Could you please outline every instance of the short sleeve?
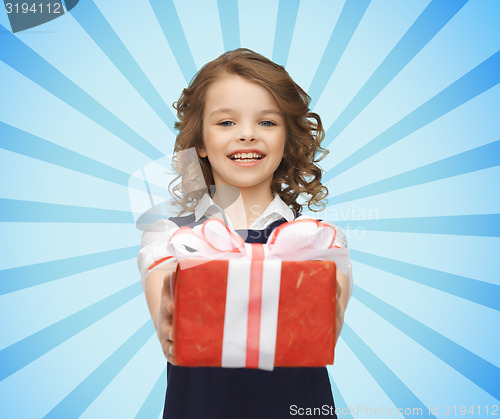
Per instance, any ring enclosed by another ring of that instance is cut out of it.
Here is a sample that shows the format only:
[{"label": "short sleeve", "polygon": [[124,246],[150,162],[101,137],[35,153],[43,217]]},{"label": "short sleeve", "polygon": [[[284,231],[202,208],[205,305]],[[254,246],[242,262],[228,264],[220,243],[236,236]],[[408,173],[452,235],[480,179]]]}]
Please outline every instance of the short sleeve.
[{"label": "short sleeve", "polygon": [[[345,234],[341,228],[336,225],[332,222],[327,220],[322,220],[323,223],[328,224],[334,227],[336,231],[336,236],[334,242],[334,246],[338,246],[344,248],[348,247],[347,239]],[[348,274],[349,282],[349,298],[351,297],[353,288],[353,284],[352,265],[349,260]]]},{"label": "short sleeve", "polygon": [[348,247],[347,240],[346,236],[342,229],[336,225],[332,222],[327,220],[322,220],[323,223],[328,224],[334,227],[336,231],[336,234],[334,242],[334,246],[336,246],[346,248]]},{"label": "short sleeve", "polygon": [[152,224],[142,235],[141,246],[137,259],[137,263],[141,276],[141,285],[144,290],[146,277],[153,267],[157,266],[162,262],[172,256],[167,253],[167,244],[171,236],[179,227],[173,222],[171,220],[161,219]]},{"label": "short sleeve", "polygon": [[[348,247],[347,240],[346,236],[342,229],[336,225],[332,222],[327,220],[316,220],[329,225],[330,225],[335,228],[336,233],[333,245],[336,246],[346,248]],[[296,220],[311,218],[311,217],[303,214],[296,218]]]}]

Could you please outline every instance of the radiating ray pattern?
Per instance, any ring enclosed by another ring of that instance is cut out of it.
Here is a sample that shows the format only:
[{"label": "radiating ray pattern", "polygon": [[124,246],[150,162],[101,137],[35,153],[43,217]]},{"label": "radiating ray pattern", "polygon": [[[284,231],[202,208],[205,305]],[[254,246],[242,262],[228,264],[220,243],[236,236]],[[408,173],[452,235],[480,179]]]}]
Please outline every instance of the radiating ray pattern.
[{"label": "radiating ray pattern", "polygon": [[129,52],[96,6],[93,2],[87,2],[71,13],[76,20],[123,74],[133,85],[150,106],[169,127],[173,130],[174,119],[172,113],[140,67]]},{"label": "radiating ray pattern", "polygon": [[130,176],[172,151],[176,113],[172,105],[203,63],[227,50],[247,46],[283,65],[311,97],[311,107],[325,121],[327,156],[321,163],[330,195],[326,210],[308,215],[336,222],[346,233],[352,257],[355,287],[333,365],[328,368],[339,417],[371,416],[369,409],[382,408],[409,418],[415,408],[427,417],[447,417],[444,406],[491,406],[499,404],[500,359],[497,332],[500,316],[500,193],[500,86],[500,3],[495,0],[419,0],[403,6],[398,0],[258,0],[251,2],[232,0],[124,0],[118,8],[102,0],[86,0],[61,18],[23,32],[11,33],[6,12],[0,10],[0,173],[0,235],[2,239],[0,276],[0,418],[134,417],[151,418],[161,417],[166,387],[166,366],[142,292],[135,260],[141,240],[129,204]]}]

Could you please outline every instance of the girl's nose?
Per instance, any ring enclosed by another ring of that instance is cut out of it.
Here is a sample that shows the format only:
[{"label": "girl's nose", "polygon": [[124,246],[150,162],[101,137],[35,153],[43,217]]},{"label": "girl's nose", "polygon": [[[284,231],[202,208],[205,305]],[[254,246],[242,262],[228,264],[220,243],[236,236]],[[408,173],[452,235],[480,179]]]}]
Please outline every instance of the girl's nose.
[{"label": "girl's nose", "polygon": [[255,134],[253,129],[249,126],[242,126],[242,128],[239,135],[239,139],[242,141],[251,141],[255,140]]}]

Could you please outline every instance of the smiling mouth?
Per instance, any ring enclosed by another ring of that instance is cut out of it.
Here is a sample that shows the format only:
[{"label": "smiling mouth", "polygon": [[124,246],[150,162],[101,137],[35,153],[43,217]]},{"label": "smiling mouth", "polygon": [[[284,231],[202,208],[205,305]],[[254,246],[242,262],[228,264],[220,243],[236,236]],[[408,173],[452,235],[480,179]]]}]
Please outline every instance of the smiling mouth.
[{"label": "smiling mouth", "polygon": [[260,160],[264,158],[266,156],[259,153],[236,153],[232,155],[227,156],[229,157],[228,158],[234,161],[241,162],[251,162]]}]

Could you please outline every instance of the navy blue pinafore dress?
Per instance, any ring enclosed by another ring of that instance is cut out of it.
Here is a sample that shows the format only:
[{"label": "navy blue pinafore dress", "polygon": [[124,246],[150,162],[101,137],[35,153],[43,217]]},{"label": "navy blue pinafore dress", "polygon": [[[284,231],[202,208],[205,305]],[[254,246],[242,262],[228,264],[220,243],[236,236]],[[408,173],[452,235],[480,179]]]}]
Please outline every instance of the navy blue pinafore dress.
[{"label": "navy blue pinafore dress", "polygon": [[[333,397],[327,367],[305,367],[299,368],[275,367],[273,371],[239,368],[205,367],[187,367],[177,366],[167,363],[167,388],[163,418],[173,419],[276,419],[296,417],[299,409],[318,408],[323,410],[322,418],[328,410],[330,417],[336,417]],[[247,243],[265,243],[271,232],[287,220],[283,218],[276,221],[263,230],[248,230]],[[204,222],[207,218],[203,217],[197,222],[194,221],[194,215],[169,218],[178,225],[193,227]],[[243,238],[247,230],[236,230]]]}]

